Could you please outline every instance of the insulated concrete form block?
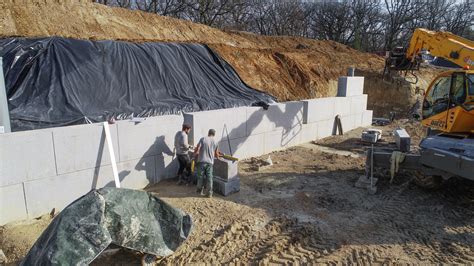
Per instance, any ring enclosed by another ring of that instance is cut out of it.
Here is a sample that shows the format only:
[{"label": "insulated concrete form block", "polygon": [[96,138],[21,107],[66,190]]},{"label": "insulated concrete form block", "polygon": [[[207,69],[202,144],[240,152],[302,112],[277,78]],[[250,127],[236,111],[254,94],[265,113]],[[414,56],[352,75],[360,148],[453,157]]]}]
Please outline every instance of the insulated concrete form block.
[{"label": "insulated concrete form block", "polygon": [[56,168],[52,132],[48,129],[38,130],[0,134],[0,186],[4,186],[16,184],[29,180],[37,179],[56,175]]},{"label": "insulated concrete form block", "polygon": [[216,176],[215,176],[213,180],[213,191],[221,195],[226,196],[227,196],[233,193],[240,191],[240,178],[234,178],[228,181],[225,180]]},{"label": "insulated concrete form block", "polygon": [[214,161],[213,170],[213,174],[220,177],[225,180],[228,181],[231,179],[239,177],[238,176],[238,162],[221,158],[219,159],[215,159]]},{"label": "insulated concrete form block", "polygon": [[155,158],[155,163],[156,167],[155,172],[155,183],[159,182],[160,180],[172,178],[176,177],[178,172],[179,164],[177,159],[176,156],[172,157],[170,156],[156,155]]},{"label": "insulated concrete form block", "polygon": [[[95,184],[101,180],[100,178],[94,179],[94,169],[91,169],[83,171],[75,172],[57,176],[29,181],[24,183],[25,195],[28,211],[28,218],[34,218],[49,212],[54,208],[58,211],[61,210],[76,199],[85,194],[93,188],[96,188]],[[111,174],[109,181],[113,182],[113,178]]]},{"label": "insulated concrete form block", "polygon": [[27,212],[24,194],[23,188],[23,184],[15,184],[17,185],[6,186],[0,187],[0,226],[10,222],[25,219],[27,218]]},{"label": "insulated concrete form block", "polygon": [[345,133],[356,128],[360,126],[360,122],[362,118],[361,114],[351,114],[353,115],[349,115],[341,117],[341,121],[343,130],[343,133]]},{"label": "insulated concrete form block", "polygon": [[354,118],[354,128],[357,128],[362,126],[362,123],[363,113],[355,113],[357,114],[353,114]]},{"label": "insulated concrete form block", "polygon": [[[78,198],[87,193],[91,190],[107,186],[115,187],[112,169],[110,165],[65,174],[52,177],[24,182],[25,194],[29,218],[33,218],[49,212],[54,208],[61,210]],[[140,189],[144,187],[154,180],[155,170],[155,165],[154,156],[118,163],[117,166],[122,188]]]},{"label": "insulated concrete form block", "polygon": [[269,152],[280,150],[284,148],[294,146],[302,143],[301,137],[302,135],[302,125],[289,131],[283,130],[277,130],[270,132],[264,133],[264,153],[271,153]]},{"label": "insulated concrete form block", "polygon": [[[122,162],[117,165],[121,187],[123,188],[138,189],[142,189],[151,183],[156,183],[157,181],[155,177],[156,175],[156,161],[154,156],[149,156],[151,157],[146,157],[135,160],[128,161]],[[115,186],[115,182],[109,181],[105,186]],[[108,170],[103,172],[110,172]]]},{"label": "insulated concrete form block", "polygon": [[[258,156],[264,154],[264,134],[257,134],[259,135],[254,135],[242,138],[234,139],[230,140],[230,144],[232,151],[233,156],[242,159],[249,158],[254,156]],[[230,154],[230,151],[228,143],[225,139],[224,141],[219,142],[219,150],[226,154]]]},{"label": "insulated concrete form block", "polygon": [[183,122],[182,116],[176,115],[167,115],[165,116],[151,117],[140,123],[136,123],[129,121],[121,121],[117,122],[120,162],[151,156],[173,157],[174,141],[174,135],[181,129]]},{"label": "insulated concrete form block", "polygon": [[227,138],[227,133],[230,139],[242,138],[246,136],[246,126],[247,107],[239,107],[237,108],[221,109],[189,113],[184,114],[184,122],[189,124],[193,127],[189,135],[189,143],[192,145],[196,145],[201,138],[208,135],[208,130],[212,128],[216,130],[216,140],[220,141]]},{"label": "insulated concrete form block", "polygon": [[299,101],[295,101],[291,102],[288,102],[269,105],[268,111],[260,107],[247,107],[247,115],[246,119],[247,131],[247,135],[254,135],[272,131],[282,129],[287,131],[291,131],[295,128],[300,127],[303,123],[303,115],[304,103]]},{"label": "insulated concrete form block", "polygon": [[[246,136],[261,134],[267,132],[273,131],[275,129],[275,125],[270,119],[268,115],[269,110],[265,110],[261,107],[247,107],[246,112]],[[273,110],[277,107],[272,107]]]},{"label": "insulated concrete form block", "polygon": [[372,125],[373,110],[367,110],[362,113],[362,117],[361,126],[368,126]]},{"label": "insulated concrete form block", "polygon": [[320,121],[316,123],[317,125],[317,131],[318,135],[317,139],[320,139],[325,138],[331,136],[335,134],[335,121],[334,119],[330,119],[328,120]]},{"label": "insulated concrete form block", "polygon": [[354,96],[350,97],[351,99],[351,109],[350,113],[353,114],[355,114],[364,112],[367,108],[367,94],[363,94],[363,95]]},{"label": "insulated concrete form block", "polygon": [[345,116],[341,117],[341,121],[343,132],[344,133],[345,133],[353,129],[354,127],[354,116],[350,115]]},{"label": "insulated concrete form block", "polygon": [[307,124],[330,119],[334,118],[335,114],[335,105],[337,98],[335,97],[329,97],[325,98],[321,98],[302,101],[304,105],[303,118],[304,123]]},{"label": "insulated concrete form block", "polygon": [[[105,137],[105,132],[102,122],[95,124],[53,128],[54,147],[56,156],[56,161],[58,174],[63,174],[110,164],[110,155]],[[115,156],[115,158],[119,158],[119,153],[117,131],[117,125],[109,125]]]},{"label": "insulated concrete form block", "polygon": [[318,128],[319,123],[312,123],[310,124],[305,124],[302,126],[301,139],[301,143],[305,143],[318,139]]},{"label": "insulated concrete form block", "polygon": [[352,100],[351,97],[334,97],[335,104],[334,115],[334,116],[330,118],[334,118],[337,115],[343,116],[352,114],[351,113],[351,104]]},{"label": "insulated concrete form block", "polygon": [[343,77],[339,77],[338,82],[338,91],[337,96],[342,97],[346,97],[358,95],[362,95],[363,93],[364,81],[364,77],[351,77],[345,76]]}]

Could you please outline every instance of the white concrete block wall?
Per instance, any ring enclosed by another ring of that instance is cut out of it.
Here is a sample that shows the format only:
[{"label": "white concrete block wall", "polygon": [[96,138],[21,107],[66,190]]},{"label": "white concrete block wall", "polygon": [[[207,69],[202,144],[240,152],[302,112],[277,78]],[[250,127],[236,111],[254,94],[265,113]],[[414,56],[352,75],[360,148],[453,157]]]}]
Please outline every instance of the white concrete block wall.
[{"label": "white concrete block wall", "polygon": [[363,95],[352,96],[350,97],[351,101],[350,110],[350,114],[356,114],[363,113],[367,108],[367,101],[368,99],[367,94],[361,94]]},{"label": "white concrete block wall", "polygon": [[334,114],[333,118],[334,117],[337,115],[343,116],[352,114],[351,113],[351,104],[352,100],[351,97],[332,97],[333,100],[334,98],[335,107]]},{"label": "white concrete block wall", "polygon": [[303,101],[304,105],[304,115],[303,119],[305,124],[308,124],[326,120],[334,119],[336,113],[336,97],[329,97],[327,98],[322,98],[306,100]]},{"label": "white concrete block wall", "polygon": [[361,126],[370,126],[372,124],[373,112],[372,110],[366,110],[362,113],[362,117]]},{"label": "white concrete block wall", "polygon": [[2,225],[12,221],[21,220],[27,218],[27,213],[26,204],[24,196],[23,185],[22,183],[18,184],[5,186],[0,186],[0,225]]},{"label": "white concrete block wall", "polygon": [[[149,118],[140,123],[120,121],[110,126],[120,179],[123,187],[139,189],[165,178],[174,177],[177,170],[177,163],[173,154],[174,134],[181,129],[182,122],[189,122],[193,127],[189,143],[194,144],[212,128],[216,129],[216,137],[223,152],[230,153],[226,134],[223,134],[224,124],[227,128],[233,155],[242,159],[260,155],[313,140],[330,136],[335,133],[334,117],[340,114],[345,132],[360,126],[370,126],[372,118],[372,111],[366,109],[368,96],[362,94],[363,81],[358,77],[344,78],[347,97],[333,97],[275,104],[269,106],[268,110],[258,107],[245,107],[190,113],[179,116],[174,115]],[[11,221],[34,217],[49,212],[53,208],[60,210],[92,189],[108,185],[114,185],[109,156],[101,124],[93,124],[14,133],[0,134],[0,225]]]},{"label": "white concrete block wall", "polygon": [[303,124],[302,126],[301,139],[301,143],[304,143],[312,141],[318,139],[318,131],[319,123],[312,123],[308,124]]},{"label": "white concrete block wall", "polygon": [[230,139],[241,138],[246,136],[247,107],[223,109],[189,113],[184,114],[184,122],[193,125],[192,133],[190,133],[189,140],[190,144],[196,145],[201,137],[207,136],[208,130],[212,128],[216,130],[216,137],[217,141],[221,141],[223,139],[227,139],[227,132]]},{"label": "white concrete block wall", "polygon": [[135,123],[128,120],[117,122],[118,132],[118,139],[120,151],[120,161],[125,161],[133,159],[157,155],[158,156],[172,156],[174,145],[174,137],[177,131],[181,130],[183,119],[181,115],[168,115],[166,116],[151,117],[140,123]]},{"label": "white concrete block wall", "polygon": [[[253,135],[242,138],[234,139],[230,141],[232,149],[233,155],[238,158],[248,158],[264,154],[264,134],[256,134],[258,135]],[[224,153],[229,154],[228,147],[228,142],[224,141],[220,145]]]},{"label": "white concrete block wall", "polygon": [[328,137],[335,134],[335,123],[334,119],[330,119],[330,120],[321,121],[317,123],[317,139],[320,139]]},{"label": "white concrete block wall", "polygon": [[[56,160],[58,174],[64,174],[97,167],[103,165],[110,165],[110,159],[108,147],[106,142],[104,129],[101,123],[89,125],[81,125],[57,128],[52,129],[54,144],[54,149]],[[109,125],[112,138],[115,157],[119,158],[118,138],[116,125]]]},{"label": "white concrete block wall", "polygon": [[[12,221],[35,217],[50,212],[54,207],[58,211],[92,189],[107,186],[114,186],[113,175],[102,123],[72,126],[12,133],[0,134],[0,225]],[[128,121],[120,121],[113,125],[109,125],[122,187],[140,189],[151,183],[155,183],[164,178],[173,177],[177,171],[177,164],[173,154],[174,138],[175,133],[180,130],[183,122],[183,117],[178,115],[149,118],[138,124]]]},{"label": "white concrete block wall", "polygon": [[0,186],[4,186],[16,184],[29,180],[37,179],[56,175],[55,155],[54,153],[53,138],[51,130],[46,129],[44,130],[38,130],[13,133],[0,134]]}]

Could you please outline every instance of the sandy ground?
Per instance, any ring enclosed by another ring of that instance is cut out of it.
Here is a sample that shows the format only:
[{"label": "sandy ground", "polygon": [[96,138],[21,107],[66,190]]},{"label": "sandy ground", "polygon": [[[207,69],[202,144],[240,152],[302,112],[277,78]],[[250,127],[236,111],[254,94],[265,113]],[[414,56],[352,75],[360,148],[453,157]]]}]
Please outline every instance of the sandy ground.
[{"label": "sandy ground", "polygon": [[[426,190],[416,186],[409,175],[401,174],[390,184],[387,177],[380,177],[377,194],[371,196],[366,190],[353,187],[358,177],[364,173],[364,159],[361,155],[366,147],[357,139],[363,129],[356,129],[343,136],[335,136],[313,143],[309,143],[269,154],[275,165],[257,172],[255,162],[268,157],[267,155],[240,163],[241,191],[228,197],[203,198],[197,195],[193,186],[177,186],[173,180],[162,182],[148,189],[169,203],[191,214],[195,222],[193,231],[188,240],[171,256],[160,260],[159,264],[230,263],[275,263],[279,264],[312,262],[329,264],[402,263],[474,263],[474,184],[459,179],[448,182],[439,190]],[[49,216],[25,224],[9,226],[0,229],[0,246],[12,261],[20,259],[41,231],[49,223]],[[140,263],[141,253],[123,250],[111,256],[99,258],[94,264],[130,265]],[[385,139],[390,142],[389,129],[402,125],[414,136],[414,143],[420,139],[415,135],[422,132],[417,123],[403,120],[385,127]]]}]

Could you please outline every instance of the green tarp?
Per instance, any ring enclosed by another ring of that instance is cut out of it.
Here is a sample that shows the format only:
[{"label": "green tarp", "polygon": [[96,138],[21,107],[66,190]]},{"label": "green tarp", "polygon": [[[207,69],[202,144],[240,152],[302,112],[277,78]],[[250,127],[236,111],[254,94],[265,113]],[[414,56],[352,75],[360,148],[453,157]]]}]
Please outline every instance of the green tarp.
[{"label": "green tarp", "polygon": [[180,210],[171,206],[153,195],[144,191],[113,188],[103,188],[90,192],[69,205],[57,216],[42,234],[33,246],[23,261],[21,265],[85,265],[91,262],[112,243],[116,245],[158,256],[167,256],[173,253],[187,238],[191,232],[192,224],[192,218]]}]

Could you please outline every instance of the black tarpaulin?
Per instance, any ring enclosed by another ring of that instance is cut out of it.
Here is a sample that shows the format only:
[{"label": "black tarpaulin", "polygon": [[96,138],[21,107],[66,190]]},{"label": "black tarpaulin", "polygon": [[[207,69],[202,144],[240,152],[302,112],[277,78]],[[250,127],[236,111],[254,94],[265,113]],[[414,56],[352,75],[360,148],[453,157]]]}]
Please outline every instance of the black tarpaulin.
[{"label": "black tarpaulin", "polygon": [[3,66],[12,127],[14,131],[91,122],[105,121],[111,118],[122,119],[134,116],[140,117],[196,111],[245,106],[261,101],[268,103],[274,100],[272,96],[253,89],[243,83],[233,68],[208,47],[200,44],[152,43],[133,43],[117,41],[89,41],[54,37],[37,39],[13,38],[0,40],[0,55],[3,59]]}]

